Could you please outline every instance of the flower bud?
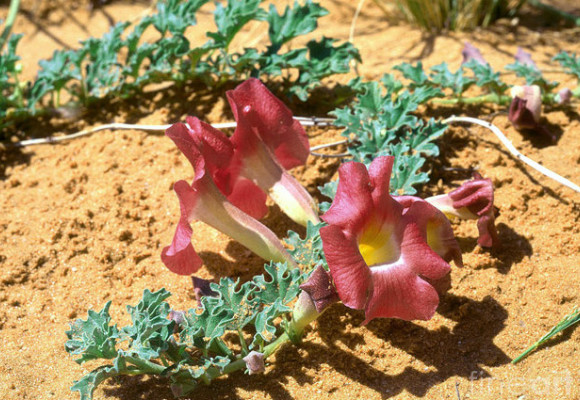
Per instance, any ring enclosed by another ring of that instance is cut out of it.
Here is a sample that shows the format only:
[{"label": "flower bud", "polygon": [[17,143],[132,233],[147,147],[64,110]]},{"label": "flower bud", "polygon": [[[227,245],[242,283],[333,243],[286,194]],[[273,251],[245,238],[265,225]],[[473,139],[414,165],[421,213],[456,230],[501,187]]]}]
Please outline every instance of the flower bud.
[{"label": "flower bud", "polygon": [[307,281],[300,286],[301,289],[309,295],[318,313],[322,313],[327,307],[339,300],[338,294],[331,280],[331,278],[327,271],[320,265],[311,275]]},{"label": "flower bud", "polygon": [[264,354],[256,351],[251,351],[247,356],[243,358],[245,362],[250,375],[259,374],[264,372],[265,370],[264,358]]},{"label": "flower bud", "polygon": [[184,323],[185,319],[185,312],[181,311],[171,310],[168,315],[169,319],[175,322],[174,331],[174,333],[178,333],[181,329],[181,325]]},{"label": "flower bud", "polygon": [[210,285],[212,281],[206,280],[192,275],[192,281],[194,289],[194,293],[197,301],[200,302],[202,297],[206,296],[213,297],[217,296],[217,293],[213,290],[212,290]]},{"label": "flower bud", "polygon": [[537,66],[532,59],[530,53],[525,52],[521,47],[518,47],[515,57],[516,61],[520,63],[531,67],[535,69],[536,70],[538,70]]},{"label": "flower bud", "polygon": [[464,64],[472,60],[474,60],[479,63],[483,65],[488,64],[486,60],[483,57],[480,51],[474,46],[468,42],[465,42],[465,43],[464,47],[462,51],[463,61],[462,63]]},{"label": "flower bud", "polygon": [[508,113],[508,119],[518,131],[529,130],[549,138],[553,142],[557,142],[557,137],[550,132],[547,128],[540,123],[542,100],[541,90],[539,86],[535,85],[529,86],[514,86],[511,90],[512,101]]},{"label": "flower bud", "polygon": [[509,111],[509,119],[516,129],[534,129],[539,121],[541,114],[541,92],[540,87],[536,85],[530,86],[513,86],[510,93],[513,99]]},{"label": "flower bud", "polygon": [[557,94],[555,98],[556,102],[561,105],[564,104],[568,103],[573,95],[572,91],[568,88],[562,88]]},{"label": "flower bud", "polygon": [[299,338],[306,327],[320,315],[310,295],[306,291],[301,291],[293,310],[293,322],[292,326],[293,330],[292,335]]}]

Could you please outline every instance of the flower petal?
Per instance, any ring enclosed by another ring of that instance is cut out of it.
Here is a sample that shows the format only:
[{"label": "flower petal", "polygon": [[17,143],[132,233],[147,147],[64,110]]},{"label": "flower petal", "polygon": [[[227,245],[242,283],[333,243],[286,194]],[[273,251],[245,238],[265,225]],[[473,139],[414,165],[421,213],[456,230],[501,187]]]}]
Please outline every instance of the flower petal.
[{"label": "flower petal", "polygon": [[336,195],[330,209],[320,218],[329,224],[336,225],[349,232],[360,232],[371,216],[374,208],[372,196],[372,188],[370,184],[370,179],[366,168],[363,163],[352,162],[348,162],[341,165],[339,169],[339,182]]},{"label": "flower petal", "polygon": [[230,195],[227,196],[228,200],[234,205],[251,216],[256,219],[261,219],[267,214],[268,210],[266,203],[267,196],[265,192],[253,182],[246,178],[240,177],[235,183]]},{"label": "flower petal", "polygon": [[[529,115],[521,110],[522,105],[521,102],[516,107],[518,111],[521,111],[521,115],[514,115],[508,114],[509,119],[517,129],[519,129],[516,124],[520,124],[520,120],[516,120],[517,117],[524,119],[521,124],[528,125],[532,128],[530,123],[527,119],[531,115],[535,123],[539,123],[541,114],[542,100],[541,90],[539,86],[535,85],[526,86],[513,86],[510,91],[513,101],[517,98],[524,101],[523,106],[529,111]],[[514,121],[511,121],[513,117]],[[511,111],[511,104],[510,109]]]},{"label": "flower petal", "polygon": [[571,99],[573,96],[573,92],[568,88],[561,88],[563,89],[559,90],[555,98],[556,102],[560,105],[569,103]]},{"label": "flower petal", "polygon": [[[432,250],[447,263],[453,260],[457,266],[463,267],[461,251],[459,246],[454,236],[453,230],[447,217],[437,208],[425,200],[411,196],[395,196],[396,200],[405,206],[404,217],[406,223],[416,224],[419,230],[424,236],[428,246]],[[421,275],[427,276],[425,273]]]},{"label": "flower petal", "polygon": [[[419,221],[413,216],[409,219],[409,212],[404,216],[407,217],[401,247],[402,258],[406,266],[416,274],[432,280],[440,279],[450,272],[450,266],[426,241],[426,235],[425,228],[420,226],[424,223]],[[417,203],[412,206],[410,210],[414,214],[417,209],[424,203]]]},{"label": "flower petal", "polygon": [[372,297],[365,308],[365,325],[374,318],[398,318],[406,320],[412,320],[416,319],[429,320],[434,314],[439,302],[439,297],[436,291],[431,285],[401,264],[396,264],[384,269],[378,268],[372,268],[372,280],[374,285]]},{"label": "flower petal", "polygon": [[226,168],[233,155],[233,146],[230,142],[228,137],[220,131],[194,117],[187,117],[187,125],[182,123],[176,123],[166,130],[166,135],[173,140],[176,145],[180,150],[188,159],[194,169],[196,180],[200,179],[206,172],[210,172],[213,177],[221,168]]},{"label": "flower petal", "polygon": [[340,298],[342,302],[350,308],[359,309],[364,308],[372,291],[372,283],[370,271],[358,249],[356,242],[352,239],[347,239],[341,229],[338,226],[331,225],[320,228],[320,233],[323,243],[323,250],[328,262],[330,272]]},{"label": "flower petal", "polygon": [[493,212],[493,204],[494,200],[493,185],[490,178],[483,179],[481,175],[475,172],[473,180],[464,183],[458,188],[450,192],[449,196],[453,201],[453,207],[457,209],[465,207],[478,216],[481,216],[490,212]]},{"label": "flower petal", "polygon": [[162,262],[166,265],[169,270],[180,275],[189,275],[196,272],[202,266],[203,262],[194,249],[191,241],[192,229],[187,218],[189,210],[193,208],[195,203],[194,193],[189,184],[184,181],[178,181],[174,186],[180,202],[181,216],[176,229],[171,245],[164,248],[161,255]]},{"label": "flower petal", "polygon": [[479,218],[477,225],[479,233],[478,244],[483,247],[496,247],[501,245],[497,232],[495,224],[495,216],[492,212]]},{"label": "flower petal", "polygon": [[300,165],[304,165],[309,154],[309,144],[307,136],[299,122],[293,119],[292,112],[257,79],[251,78],[238,86],[235,90],[227,92],[227,97],[238,125],[232,139],[234,145],[241,146],[254,140],[251,136],[257,135],[275,155],[278,162],[287,170]]}]

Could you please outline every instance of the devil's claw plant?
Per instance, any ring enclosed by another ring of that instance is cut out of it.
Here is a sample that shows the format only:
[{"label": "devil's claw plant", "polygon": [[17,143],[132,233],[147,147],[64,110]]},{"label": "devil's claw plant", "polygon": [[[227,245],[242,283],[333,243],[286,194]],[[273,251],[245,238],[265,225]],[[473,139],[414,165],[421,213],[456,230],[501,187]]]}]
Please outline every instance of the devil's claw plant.
[{"label": "devil's claw plant", "polygon": [[[432,141],[445,127],[431,120],[426,124],[410,114],[421,100],[437,95],[438,91],[417,89],[399,94],[397,101],[390,100],[389,91],[401,91],[396,81],[387,77],[383,81],[386,93],[374,84],[358,84],[362,94],[354,110],[337,111],[342,124],[353,131],[363,116],[371,116],[359,133],[363,134],[350,149],[355,160],[340,165],[338,181],[327,187],[327,195],[334,198],[326,213],[319,217],[316,203],[286,170],[305,163],[310,149],[304,131],[283,103],[274,97],[259,80],[249,79],[227,94],[238,125],[231,138],[192,116],[168,129],[167,133],[195,169],[193,182],[179,181],[174,185],[182,210],[172,244],[162,250],[162,260],[171,271],[185,276],[196,272],[204,264],[191,243],[191,220],[199,219],[234,238],[267,260],[264,273],[244,283],[227,277],[213,283],[193,276],[197,306],[186,311],[170,309],[167,290],[145,291],[142,300],[134,307],[127,307],[133,324],[119,329],[109,315],[110,302],[98,313],[90,310],[87,320],[79,319],[71,324],[65,349],[81,364],[98,358],[108,362],[75,383],[72,389],[80,392],[82,399],[91,399],[95,388],[107,378],[122,375],[156,375],[166,379],[176,397],[191,395],[199,384],[208,384],[217,377],[242,370],[252,375],[266,372],[269,356],[286,343],[298,344],[306,328],[330,306],[341,301],[345,306],[366,311],[365,323],[374,318],[431,319],[439,303],[439,297],[450,287],[450,261],[461,267],[463,258],[446,215],[479,220],[482,245],[491,245],[497,238],[494,225],[493,188],[490,181],[479,176],[449,194],[427,199],[399,194],[418,181],[404,174],[404,162],[438,152]],[[307,227],[304,238],[291,231],[283,241],[258,220],[268,212],[264,202],[268,194],[291,218]],[[374,139],[380,126],[389,127],[389,140],[383,143]],[[380,156],[395,149],[397,156]]]}]

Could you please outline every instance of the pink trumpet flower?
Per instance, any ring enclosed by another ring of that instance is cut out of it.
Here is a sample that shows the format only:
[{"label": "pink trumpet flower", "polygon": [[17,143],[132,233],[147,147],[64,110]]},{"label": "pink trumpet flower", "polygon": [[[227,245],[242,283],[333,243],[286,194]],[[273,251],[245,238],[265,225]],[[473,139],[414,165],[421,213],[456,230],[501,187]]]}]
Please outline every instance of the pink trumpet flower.
[{"label": "pink trumpet flower", "polygon": [[335,286],[341,301],[350,308],[365,310],[366,317],[364,324],[377,317],[393,317],[409,320],[418,319],[427,320],[432,317],[439,303],[437,288],[444,286],[450,272],[449,260],[453,259],[456,265],[462,265],[461,252],[455,239],[449,222],[441,212],[423,200],[406,196],[399,202],[389,194],[389,184],[394,157],[377,157],[367,169],[362,163],[348,162],[339,167],[339,182],[336,196],[330,209],[322,218],[328,225],[320,229],[324,251]]},{"label": "pink trumpet flower", "polygon": [[[307,136],[299,122],[293,119],[291,111],[262,84],[259,80],[252,78],[239,85],[236,89],[226,93],[237,123],[237,127],[231,140],[235,149],[231,170],[248,179],[269,195],[289,217],[305,227],[309,221],[315,224],[320,223],[315,202],[305,189],[286,170],[305,164],[306,160],[309,155],[309,145]],[[254,216],[259,219],[265,212],[261,216],[257,211]]]},{"label": "pink trumpet flower", "polygon": [[163,249],[161,259],[172,272],[183,275],[192,274],[201,267],[202,261],[195,251],[191,242],[192,229],[190,223],[195,220],[202,221],[228,235],[265,259],[295,264],[291,256],[287,253],[274,233],[258,221],[232,204],[216,186],[214,179],[224,174],[233,155],[233,147],[228,138],[219,131],[195,118],[187,118],[188,126],[182,123],[174,124],[165,132],[189,160],[194,169],[195,176],[192,185],[182,180],[175,183],[174,188],[180,202],[181,216],[171,245]]},{"label": "pink trumpet flower", "polygon": [[425,200],[443,212],[449,218],[474,219],[478,220],[477,224],[479,232],[478,244],[483,247],[495,247],[500,245],[499,239],[495,225],[495,218],[493,185],[490,178],[484,179],[479,173],[475,172],[473,180],[464,183],[458,188],[447,194],[433,196]]}]

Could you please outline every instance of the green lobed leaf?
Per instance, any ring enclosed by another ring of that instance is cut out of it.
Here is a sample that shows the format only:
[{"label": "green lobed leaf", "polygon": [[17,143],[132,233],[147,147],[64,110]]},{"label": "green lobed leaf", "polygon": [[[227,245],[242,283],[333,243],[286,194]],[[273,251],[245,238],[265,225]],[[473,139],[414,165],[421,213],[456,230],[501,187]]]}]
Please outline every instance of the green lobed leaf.
[{"label": "green lobed leaf", "polygon": [[[325,223],[313,224],[309,221],[307,225],[306,233],[304,239],[300,238],[299,234],[293,231],[288,231],[288,237],[284,240],[288,247],[288,251],[300,266],[302,271],[309,272],[313,270],[319,265],[327,266],[327,265],[322,246],[322,242],[319,231],[322,226],[324,226]],[[334,192],[331,197],[332,199],[334,196]],[[323,190],[320,191],[324,194]]]},{"label": "green lobed leaf", "polygon": [[105,359],[114,359],[117,355],[116,345],[120,336],[116,325],[110,325],[111,319],[109,312],[111,302],[109,301],[99,313],[92,310],[88,310],[88,316],[87,320],[77,319],[70,325],[71,329],[65,332],[69,340],[65,343],[65,350],[72,355],[81,355],[75,360],[79,365],[89,360],[102,358]]},{"label": "green lobed leaf", "polygon": [[71,391],[79,391],[81,400],[91,400],[94,391],[98,385],[106,380],[106,379],[117,376],[119,373],[118,369],[112,365],[104,365],[92,371],[79,380],[74,382],[73,386],[71,387]]},{"label": "green lobed leaf", "polygon": [[222,321],[225,325],[226,329],[235,330],[241,330],[253,320],[256,309],[256,304],[252,301],[251,297],[256,288],[249,281],[239,286],[239,278],[235,281],[229,278],[221,278],[219,284],[212,283],[210,288],[218,294],[218,298],[221,300],[220,307],[228,311],[228,317]]},{"label": "green lobed leaf", "polygon": [[390,186],[390,193],[397,195],[402,195],[406,194],[411,195],[415,194],[417,191],[414,186],[428,182],[428,175],[424,172],[419,172],[425,161],[425,159],[416,155],[409,154],[410,148],[406,143],[399,143],[398,144],[389,146],[389,154],[395,156],[395,161],[391,177]]},{"label": "green lobed leaf", "polygon": [[501,81],[499,72],[494,72],[493,68],[488,64],[483,64],[473,59],[463,64],[463,67],[470,69],[473,73],[476,80],[475,84],[492,92],[497,94],[501,94],[507,90],[508,85]]},{"label": "green lobed leaf", "polygon": [[270,262],[269,264],[265,264],[264,268],[266,273],[263,275],[255,276],[252,281],[256,287],[254,295],[254,299],[262,304],[273,304],[278,298],[284,306],[298,296],[301,274],[301,270],[297,268],[289,269],[286,263],[280,263]]},{"label": "green lobed leaf", "polygon": [[580,56],[576,56],[576,52],[571,55],[564,51],[559,52],[553,59],[554,61],[558,61],[568,74],[572,74],[576,76],[580,81]]},{"label": "green lobed leaf", "polygon": [[430,78],[432,82],[442,87],[451,89],[456,96],[460,95],[476,82],[475,78],[465,76],[461,67],[454,73],[451,72],[448,67],[446,62],[444,62],[431,68]]},{"label": "green lobed leaf", "polygon": [[420,61],[414,66],[408,63],[402,63],[393,67],[396,70],[400,71],[406,79],[412,80],[411,88],[423,86],[429,84],[429,79],[425,73],[423,69],[422,62]]},{"label": "green lobed leaf", "polygon": [[209,383],[212,370],[216,370],[222,372],[225,367],[231,363],[230,358],[219,356],[213,357],[201,357],[195,365],[190,365],[185,363],[181,363],[168,374],[171,382],[171,389],[175,397],[184,397],[188,395],[196,389],[199,381],[201,377],[203,382]]},{"label": "green lobed leaf", "polygon": [[167,317],[171,308],[164,300],[172,295],[165,289],[161,289],[153,293],[145,289],[142,299],[135,307],[127,306],[127,310],[131,316],[132,325],[125,327],[121,331],[124,339],[129,339],[129,349],[122,351],[122,355],[134,355],[147,360],[158,357],[169,348],[168,343],[169,338],[172,337],[175,323]]},{"label": "green lobed leaf", "polygon": [[166,0],[157,3],[157,13],[152,16],[151,21],[157,30],[164,36],[168,30],[173,35],[183,35],[187,28],[196,24],[196,14],[200,7],[210,0],[190,0],[186,1],[176,0]]},{"label": "green lobed leaf", "polygon": [[259,7],[262,0],[230,0],[225,7],[221,3],[217,3],[214,17],[217,28],[217,32],[208,32],[207,36],[213,39],[215,48],[220,48],[227,49],[230,43],[234,37],[246,24],[252,20],[256,20],[261,21],[265,19],[267,15],[265,11]]},{"label": "green lobed leaf", "polygon": [[184,323],[182,325],[181,340],[192,344],[201,349],[214,351],[224,355],[219,343],[226,330],[227,325],[231,319],[232,312],[223,306],[223,299],[205,296],[201,299],[199,308],[189,310],[185,315]]},{"label": "green lobed leaf", "polygon": [[299,36],[307,34],[313,31],[317,28],[317,20],[322,17],[328,14],[327,10],[318,4],[308,0],[302,6],[295,0],[293,7],[287,6],[282,15],[278,14],[276,7],[271,4],[269,10],[266,20],[270,23],[268,32],[271,43],[268,49],[267,55],[277,53],[283,44]]},{"label": "green lobed leaf", "polygon": [[506,66],[505,69],[510,71],[514,71],[518,77],[521,77],[525,79],[527,85],[537,85],[541,88],[543,92],[550,92],[554,88],[558,86],[558,82],[548,81],[543,78],[542,72],[535,67],[531,65],[525,64],[515,60],[515,62]]},{"label": "green lobed leaf", "polygon": [[276,337],[276,333],[277,329],[273,323],[273,320],[283,314],[291,311],[291,308],[282,304],[281,299],[277,298],[275,302],[267,306],[260,312],[256,316],[254,323],[256,333],[250,346],[250,348],[257,348],[265,343],[272,342]]},{"label": "green lobed leaf", "polygon": [[307,93],[314,88],[320,85],[322,80],[327,77],[336,74],[346,73],[350,71],[350,64],[352,60],[361,61],[359,51],[350,43],[344,43],[338,46],[332,45],[336,40],[324,37],[318,41],[314,40],[309,41],[306,46],[308,50],[308,61],[303,65],[297,66],[299,73],[297,81],[289,90],[290,93],[296,95],[300,100],[305,101],[307,97]]},{"label": "green lobed leaf", "polygon": [[[426,123],[414,115],[419,105],[434,97],[442,95],[441,89],[429,85],[416,87],[412,92],[405,90],[394,96],[393,92],[400,92],[399,86],[392,76],[385,76],[380,86],[378,82],[354,82],[359,93],[350,106],[330,112],[336,116],[334,124],[345,128],[341,134],[349,139],[349,152],[355,161],[363,162],[367,165],[378,156],[393,155],[401,159],[396,161],[391,181],[391,190],[398,194],[414,194],[417,190],[412,186],[424,183],[428,180],[428,174],[419,170],[424,165],[426,156],[436,156],[440,152],[434,141],[444,133],[446,125],[432,120]],[[327,196],[333,197],[336,190],[336,183],[329,183],[322,188]],[[321,210],[326,211],[330,205],[326,203],[321,205]]]}]

